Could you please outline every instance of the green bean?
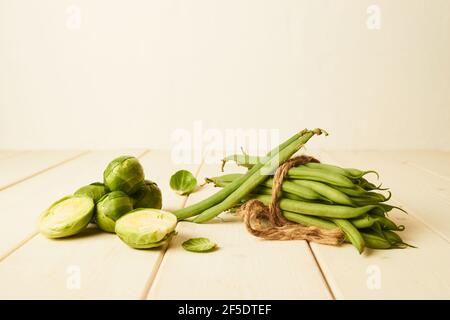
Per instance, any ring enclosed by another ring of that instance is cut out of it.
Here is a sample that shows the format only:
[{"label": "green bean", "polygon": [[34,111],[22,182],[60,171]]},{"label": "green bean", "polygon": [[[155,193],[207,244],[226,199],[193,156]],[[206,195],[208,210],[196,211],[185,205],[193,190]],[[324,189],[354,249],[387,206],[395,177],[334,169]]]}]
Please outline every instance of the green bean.
[{"label": "green bean", "polygon": [[369,173],[374,173],[379,179],[379,175],[376,171],[372,170],[364,171],[358,169],[348,168],[342,168],[338,166],[322,163],[309,163],[305,165],[305,166],[309,168],[326,170],[339,174],[349,177],[349,178],[358,179]]},{"label": "green bean", "polygon": [[[248,198],[242,198],[247,200],[254,199],[257,197],[262,195],[271,196],[271,189],[266,187],[256,187],[249,196]],[[289,193],[285,192],[282,192],[281,197],[278,199],[283,199],[283,198],[292,200],[305,202],[309,202],[309,200],[308,199],[304,199],[294,194]],[[315,200],[314,203],[322,204],[326,204],[330,205],[331,203],[330,202],[326,202],[326,200]]]},{"label": "green bean", "polygon": [[367,192],[366,196],[354,197],[351,198],[354,203],[358,206],[368,205],[371,204],[375,204],[388,201],[391,197],[391,193],[389,191],[389,195],[390,196],[386,197],[384,195],[373,192]]},{"label": "green bean", "polygon": [[387,249],[391,248],[391,245],[388,240],[387,240],[383,237],[369,230],[365,230],[360,232],[365,242],[365,243],[368,248],[377,249]]},{"label": "green bean", "polygon": [[365,243],[364,239],[360,233],[348,220],[342,219],[332,219],[333,222],[344,232],[346,236],[355,247],[358,251],[360,254],[364,251]]},{"label": "green bean", "polygon": [[380,217],[385,217],[386,215],[385,211],[381,208],[376,208],[372,210],[367,213],[370,214],[373,218]]},{"label": "green bean", "polygon": [[380,202],[376,200],[370,199],[352,198],[353,203],[357,206],[363,206],[368,205],[379,204]]},{"label": "green bean", "polygon": [[296,184],[310,189],[321,195],[326,198],[338,204],[353,206],[354,204],[348,196],[342,192],[333,188],[326,184],[319,182],[315,181],[301,180],[291,180]]},{"label": "green bean", "polygon": [[[342,168],[334,165],[322,163],[309,163],[304,165],[312,169],[316,169],[328,171],[338,174],[343,175],[349,178],[358,179],[369,173],[374,173],[379,179],[379,175],[376,171],[372,170],[363,171],[358,169],[350,168]],[[237,154],[226,156],[222,161],[222,172],[224,166],[226,162],[231,161],[236,161],[237,165],[249,168],[253,167],[255,164],[263,162],[265,158],[257,156],[252,156],[245,153],[241,154]]]},{"label": "green bean", "polygon": [[259,163],[264,163],[265,160],[264,157],[252,156],[245,154],[233,154],[235,155],[230,155],[226,157],[222,160],[221,170],[223,173],[225,165],[228,161],[235,161],[237,165],[245,167],[250,169],[251,168],[255,165]]},{"label": "green bean", "polygon": [[292,179],[309,180],[327,183],[333,185],[344,187],[352,188],[354,185],[352,181],[348,178],[342,175],[327,171],[315,169],[308,168],[304,166],[300,166],[292,168],[288,171],[288,177]]},{"label": "green bean", "polygon": [[[196,215],[213,206],[219,203],[228,197],[232,193],[242,185],[246,180],[263,167],[263,164],[256,165],[240,178],[235,180],[229,185],[218,192],[207,198],[199,202],[185,208],[177,210],[173,212],[179,220],[185,219]],[[301,132],[296,134],[269,152],[267,156],[273,156],[278,154],[278,152],[282,151],[292,143],[296,141],[305,133],[305,129]]]},{"label": "green bean", "polygon": [[354,197],[358,197],[363,196],[368,192],[358,185],[354,185],[351,187],[347,187],[333,186],[333,187],[342,192],[350,196]]},{"label": "green bean", "polygon": [[[294,194],[295,194],[303,198],[311,200],[326,200],[326,198],[325,198],[310,188],[296,184],[290,181],[287,180],[283,181],[281,188],[283,192],[284,191]],[[269,179],[262,183],[264,185],[268,187],[272,188],[273,184],[273,179]]]},{"label": "green bean", "polygon": [[[286,211],[282,211],[283,216],[288,220],[294,222],[298,223],[305,226],[312,226],[324,229],[328,229],[329,230],[339,228],[335,223],[329,220],[318,217],[310,216],[292,212]],[[346,242],[350,242],[350,241],[345,233],[344,232],[345,240]]]},{"label": "green bean", "polygon": [[401,238],[395,232],[389,231],[384,231],[383,233],[385,237],[390,243],[392,245],[398,244],[403,242]]},{"label": "green bean", "polygon": [[245,175],[244,174],[236,173],[232,174],[227,174],[214,177],[209,177],[205,178],[205,182],[209,183],[213,182],[216,186],[223,187],[223,186],[233,182],[235,180],[240,178]]},{"label": "green bean", "polygon": [[406,228],[404,227],[406,226],[402,225],[397,226],[394,222],[389,219],[385,217],[376,217],[376,219],[381,225],[383,229],[383,230],[387,230],[402,231]]},{"label": "green bean", "polygon": [[393,247],[398,248],[403,248],[410,247],[417,248],[404,242],[403,241],[399,235],[392,231],[385,231],[383,232],[385,237]]},{"label": "green bean", "polygon": [[[259,186],[252,190],[252,194],[265,195],[271,195],[272,193],[272,189],[264,186]],[[294,200],[303,201],[307,201],[307,200],[298,196],[297,195],[286,192],[282,192],[280,196],[281,197]]]},{"label": "green bean", "polygon": [[[317,216],[329,218],[339,218],[346,219],[355,218],[360,216],[364,214],[377,207],[376,205],[372,205],[361,207],[351,207],[339,205],[329,205],[316,203],[297,201],[289,199],[281,199],[279,202],[280,209],[288,211]],[[267,205],[271,202],[271,197],[266,195],[259,195],[254,198],[260,201]]]},{"label": "green bean", "polygon": [[374,173],[376,176],[378,180],[379,178],[379,174],[377,171],[373,170],[362,171],[362,170],[351,168],[344,168],[344,170],[348,172],[348,174],[354,178],[360,178],[370,173]]},{"label": "green bean", "polygon": [[375,198],[380,199],[379,202],[384,202],[389,200],[390,198],[390,191],[388,197],[386,197],[382,194],[370,191],[368,191],[364,189],[358,185],[355,185],[351,188],[347,188],[336,186],[332,187],[340,191],[353,198],[366,198],[364,197]]},{"label": "green bean", "polygon": [[357,179],[356,183],[365,190],[367,191],[376,190],[387,190],[390,188],[381,188],[381,184],[378,186],[370,182],[364,178],[359,178],[361,179]]},{"label": "green bean", "polygon": [[407,213],[407,211],[402,208],[397,206],[393,206],[388,204],[382,203],[378,204],[386,211],[384,212],[388,212],[392,210],[392,209],[396,209],[405,213]]},{"label": "green bean", "polygon": [[[253,194],[266,195],[271,195],[272,193],[272,189],[263,185],[259,185],[254,189],[252,191]],[[289,192],[283,191],[280,197],[281,198],[285,198],[294,200],[303,201],[307,202],[312,200],[310,200],[302,197],[296,194],[291,193]],[[333,204],[331,203],[333,202],[328,199],[324,198],[323,199],[319,198],[318,199],[314,199],[314,202],[318,203],[329,204]],[[216,187],[224,187],[231,183],[230,182],[226,182],[218,181],[215,184]],[[215,179],[213,177],[211,181]]]},{"label": "green bean", "polygon": [[[204,211],[193,220],[197,223],[202,223],[210,220],[237,203],[254,189],[258,185],[267,179],[267,174],[274,172],[277,167],[283,162],[290,158],[295,153],[313,136],[316,134],[320,134],[323,132],[319,129],[310,131],[306,131],[301,137],[272,157],[261,167],[255,172],[250,175],[244,182],[240,183],[240,186],[230,194],[221,202]],[[256,164],[249,172],[258,167]],[[293,199],[288,201],[294,201]]]},{"label": "green bean", "polygon": [[377,221],[376,218],[371,217],[368,213],[357,218],[354,218],[349,220],[356,228],[361,229],[368,228],[370,227]]},{"label": "green bean", "polygon": [[384,237],[383,229],[382,228],[381,223],[380,223],[377,221],[375,221],[371,227],[366,230],[371,230],[380,236]]},{"label": "green bean", "polygon": [[383,216],[383,218],[386,214],[386,210],[382,207],[381,206],[379,203],[376,208],[373,209],[368,212],[369,213],[372,215],[377,216]]},{"label": "green bean", "polygon": [[297,213],[286,211],[283,210],[282,213],[285,218],[290,221],[294,222],[307,226],[312,226],[325,229],[334,229],[338,228],[335,223],[332,222],[328,220],[317,217],[305,215]]},{"label": "green bean", "polygon": [[[259,185],[254,189],[252,191],[253,194],[266,195],[271,195],[272,193],[272,189],[263,185]],[[282,197],[294,200],[303,201],[308,201],[308,199],[303,198],[295,194],[283,191],[280,197]],[[224,187],[231,183],[232,182],[226,182],[218,181],[215,184],[216,187]],[[215,181],[215,179],[211,177],[210,181]],[[326,203],[332,203],[328,201],[329,202],[323,201]],[[317,200],[320,201],[322,200]]]},{"label": "green bean", "polygon": [[[292,212],[286,211],[282,211],[285,218],[291,221],[307,226],[314,226],[319,228],[328,229],[334,229],[338,227],[334,222],[317,217],[313,217]],[[359,233],[363,239],[366,247],[376,249],[386,249],[391,248],[391,244],[385,238],[378,235],[369,230],[359,231]],[[346,241],[350,243],[350,240],[346,233]]]},{"label": "green bean", "polygon": [[371,191],[367,192],[365,192],[365,193],[355,197],[354,198],[362,200],[375,201],[380,202],[384,202],[388,201],[391,197],[391,195],[392,195],[390,191],[388,191],[388,195],[387,197],[382,194]]},{"label": "green bean", "polygon": [[[313,200],[319,200],[324,201],[330,203],[327,198],[322,196],[310,188],[296,184],[290,181],[285,180],[282,185],[282,191],[288,192],[296,195],[304,199]],[[213,182],[217,186],[222,187],[231,181],[240,177],[240,174],[231,174],[215,177],[205,179],[208,182]],[[268,179],[261,184],[267,187],[272,188],[273,184],[273,179]]]}]

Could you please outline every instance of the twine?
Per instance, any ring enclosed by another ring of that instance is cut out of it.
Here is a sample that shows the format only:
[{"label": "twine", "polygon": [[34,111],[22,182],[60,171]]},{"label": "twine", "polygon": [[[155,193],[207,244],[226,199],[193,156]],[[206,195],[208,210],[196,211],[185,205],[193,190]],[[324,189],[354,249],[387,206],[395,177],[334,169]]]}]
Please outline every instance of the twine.
[{"label": "twine", "polygon": [[288,160],[279,167],[275,173],[273,181],[271,202],[268,207],[258,200],[253,199],[248,201],[240,207],[238,213],[243,216],[245,225],[248,231],[255,236],[268,240],[305,240],[330,245],[341,245],[344,241],[344,234],[339,228],[333,229],[324,229],[312,226],[305,226],[286,220],[283,215],[279,207],[279,198],[281,194],[282,183],[290,168],[312,162],[318,163],[319,161],[313,157],[302,155]]}]

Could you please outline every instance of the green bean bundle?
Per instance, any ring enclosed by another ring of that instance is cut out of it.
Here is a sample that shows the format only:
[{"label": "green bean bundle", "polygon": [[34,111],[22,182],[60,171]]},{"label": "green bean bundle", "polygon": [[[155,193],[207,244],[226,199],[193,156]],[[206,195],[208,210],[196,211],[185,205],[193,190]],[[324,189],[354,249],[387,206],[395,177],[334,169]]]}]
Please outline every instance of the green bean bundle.
[{"label": "green bean bundle", "polygon": [[[267,174],[276,170],[280,164],[289,159],[294,154],[313,136],[322,134],[322,130],[318,129],[308,130],[303,131],[300,137],[291,143],[267,160],[264,164],[256,165],[245,175],[243,176],[245,179],[239,187],[230,194],[221,202],[204,211],[194,219],[194,222],[201,223],[208,221],[220,214],[221,212],[225,211],[234,206],[243,198],[262,182],[268,178]],[[251,171],[258,167],[255,173]]]},{"label": "green bean bundle", "polygon": [[[393,209],[405,210],[386,203],[391,197],[391,192],[384,189],[367,180],[364,176],[373,172],[378,179],[378,173],[373,170],[361,170],[353,168],[343,168],[333,165],[321,163],[307,163],[307,164],[289,169],[287,174],[281,186],[281,192],[278,203],[283,215],[287,220],[307,226],[313,226],[325,229],[340,228],[344,234],[346,241],[354,245],[361,254],[365,248],[379,249],[404,248],[411,245],[405,244],[396,231],[403,231],[405,227],[397,224],[387,217],[387,213]],[[228,156],[223,160],[223,164],[232,160],[239,165],[249,168],[247,174],[226,174],[215,177],[207,178],[206,182],[214,183],[218,187],[225,187],[239,181],[256,167],[268,159],[266,157],[256,157],[245,154]],[[241,203],[245,200],[256,199],[267,205],[271,203],[272,197],[273,178],[253,179],[252,192],[240,198]],[[237,206],[236,201],[232,205]]]}]

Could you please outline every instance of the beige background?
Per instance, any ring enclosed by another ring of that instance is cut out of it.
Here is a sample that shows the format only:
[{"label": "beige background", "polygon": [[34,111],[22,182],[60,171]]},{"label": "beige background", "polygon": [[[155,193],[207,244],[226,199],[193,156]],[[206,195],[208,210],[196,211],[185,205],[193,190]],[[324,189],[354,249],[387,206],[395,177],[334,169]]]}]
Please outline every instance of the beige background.
[{"label": "beige background", "polygon": [[[335,1],[315,0],[208,0],[184,1],[38,0],[0,0],[0,148],[51,148],[170,147],[171,134],[175,128],[192,129],[193,121],[200,120],[205,128],[280,128],[282,136],[304,127],[319,126],[328,129],[332,135],[327,139],[318,139],[314,146],[336,149],[406,149],[417,148],[450,149],[450,0]],[[366,25],[369,15],[365,12],[370,4],[380,5],[381,15],[381,30],[369,30]],[[73,6],[81,9],[80,29],[73,28]]]}]

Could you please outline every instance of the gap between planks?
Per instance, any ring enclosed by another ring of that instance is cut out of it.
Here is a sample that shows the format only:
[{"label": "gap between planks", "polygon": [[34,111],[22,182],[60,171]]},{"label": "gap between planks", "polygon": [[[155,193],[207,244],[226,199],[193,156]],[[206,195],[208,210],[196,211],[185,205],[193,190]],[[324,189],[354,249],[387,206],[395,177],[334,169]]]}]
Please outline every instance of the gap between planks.
[{"label": "gap between planks", "polygon": [[13,186],[37,176],[62,165],[69,162],[86,155],[92,151],[87,150],[66,159],[36,172],[25,177],[19,179],[11,183],[9,183],[1,187],[0,186],[0,191],[2,191]]},{"label": "gap between planks", "polygon": [[22,150],[18,151],[11,151],[5,155],[1,154],[4,152],[9,152],[7,151],[0,151],[0,158],[1,160],[8,159],[25,154],[30,152],[30,150]]},{"label": "gap between planks", "polygon": [[0,263],[11,255],[18,250],[28,242],[34,238],[38,233],[38,231],[36,230],[31,233],[26,237],[22,240],[17,243],[17,244],[4,254],[0,256]]},{"label": "gap between planks", "polygon": [[307,246],[310,252],[319,271],[324,284],[330,295],[332,300],[336,300],[336,297],[331,287],[319,262],[314,251],[311,246],[310,242],[306,240]]},{"label": "gap between planks", "polygon": [[[408,211],[408,215],[422,224],[429,230],[445,240],[445,241],[450,242],[450,239],[442,232],[438,230],[429,224],[426,220],[422,218],[419,214],[415,213],[416,210],[409,208]],[[444,176],[435,172],[425,169],[416,164],[412,164],[408,161],[404,162],[412,168],[425,172],[428,174],[434,175],[440,178],[444,178],[446,180]],[[393,196],[390,200],[393,204],[402,208],[407,208],[411,206],[405,205],[405,201],[400,198],[400,200],[397,196]],[[336,156],[327,151],[321,150],[319,152],[325,155],[335,163],[342,166],[342,160],[338,160]]]},{"label": "gap between planks", "polygon": [[[314,295],[323,299],[335,299],[331,291],[327,285],[327,282],[320,270],[315,258],[312,254],[310,249],[306,247],[308,246],[307,242],[299,242],[300,249],[305,247],[303,255],[301,259],[297,261],[304,263],[299,265],[300,267],[307,268],[313,277],[314,281],[310,280],[317,286],[313,287],[309,287],[303,283],[310,282],[307,276],[305,280],[304,277],[299,277],[307,282],[299,281],[300,286],[293,285],[287,286],[291,288],[294,288],[299,291],[295,291],[300,295],[293,295],[290,292],[290,300],[294,296],[301,296],[310,297]],[[175,239],[177,246],[168,248],[176,251],[167,251],[167,254],[165,255],[155,279],[153,285],[152,285],[146,299],[164,299],[173,297],[174,296],[169,292],[172,291],[166,288],[173,286],[174,280],[170,280],[170,273],[173,272],[174,262],[175,260],[180,258],[180,255],[185,255],[184,251],[180,249],[180,245],[183,240],[179,238]],[[230,285],[224,285],[224,282],[219,283],[219,287],[224,286],[224,288],[233,287],[232,283],[237,283],[233,286],[238,286],[243,291],[239,295],[240,299],[244,296],[248,296],[249,292],[253,292],[250,296],[256,297],[253,294],[257,293],[257,291],[254,292],[255,288],[255,281],[251,281],[247,284],[245,284],[245,278],[239,279],[235,276],[231,282],[230,278],[226,283],[230,283]],[[195,291],[197,288],[197,293],[200,293],[199,297],[193,299],[203,299],[204,295],[204,290],[208,285],[208,281],[203,279],[202,284],[194,289]],[[274,251],[273,253],[276,257],[276,252],[274,249],[274,245],[276,248],[276,241],[268,241],[267,243],[259,245],[255,245],[260,247],[260,253],[264,250],[264,246],[267,245],[270,251]],[[262,272],[256,272],[260,276],[250,277],[254,280],[260,277],[264,278],[266,276],[271,273],[267,273],[271,268],[262,268],[266,270],[266,273]],[[296,244],[289,244],[285,244],[288,248],[285,250],[292,250],[293,252],[297,252],[298,248]],[[219,299],[222,294],[229,294],[229,292],[225,292],[219,293],[224,290],[213,289],[213,295],[215,294]],[[206,195],[195,195],[196,200],[199,201],[203,199],[206,196],[210,195],[207,189]],[[240,255],[247,257],[247,252],[243,254],[242,250],[238,251],[231,252],[232,256],[237,256],[236,252]],[[217,222],[216,224],[212,224],[211,227],[217,227],[223,231],[220,232],[224,232],[223,224]],[[196,234],[197,229],[197,225],[193,223],[185,230],[193,228],[193,233]],[[249,239],[249,243],[253,242],[251,235],[246,233],[241,236]],[[205,228],[200,230],[208,235],[206,228],[209,228],[200,224],[198,228]],[[207,171],[205,172],[201,172],[201,176],[205,175],[207,176],[213,173]],[[289,273],[294,274],[298,271],[296,269],[295,273],[292,268],[288,268]],[[229,231],[236,231],[232,224]],[[242,288],[239,286],[239,282],[244,280]],[[296,263],[291,261],[292,263],[293,268],[295,268]],[[248,261],[241,266],[244,267],[248,265]],[[177,295],[181,297],[184,294],[177,293]],[[236,293],[231,295],[236,299]],[[213,272],[208,276],[214,277]],[[187,201],[193,200],[191,196]],[[253,263],[259,259],[254,260],[255,257],[253,257]],[[259,265],[254,265],[257,269],[261,269],[257,266]],[[238,263],[235,265],[239,265],[239,261],[235,259]],[[213,258],[213,266],[214,264],[214,260],[218,260]],[[187,262],[184,259],[182,262],[183,263]],[[242,224],[240,221],[239,223],[242,228]],[[263,285],[261,281],[259,286]],[[175,255],[179,255],[175,259]],[[180,277],[184,279],[184,275]],[[282,295],[286,295],[286,292],[282,294]],[[225,228],[228,231],[227,225]],[[270,287],[265,286],[266,289]],[[225,256],[220,257],[223,259]],[[179,279],[174,282],[180,281]],[[231,296],[227,298],[224,299],[229,299]],[[184,224],[183,227],[187,227]],[[220,251],[216,253],[220,254]],[[318,287],[321,290],[317,290]],[[213,192],[213,190],[208,190]],[[240,267],[238,269],[241,271]],[[239,229],[239,233],[241,232]],[[211,299],[215,299],[214,297]]]},{"label": "gap between planks", "polygon": [[[64,160],[60,162],[45,169],[39,171],[35,173],[8,185],[0,189],[0,191],[4,190],[15,185],[49,171],[88,154],[92,152],[89,150],[84,151],[79,154]],[[0,256],[0,263],[3,261],[31,240],[37,235],[39,234],[39,230],[35,230],[27,236],[22,240],[17,243],[17,244],[4,254]],[[139,153],[138,158],[145,156],[150,150],[145,150],[140,154]],[[30,151],[24,151],[22,154]]]},{"label": "gap between planks", "polygon": [[[418,208],[414,205],[408,205],[406,200],[403,195],[394,195],[391,200],[393,204],[399,206],[403,208],[408,208],[408,213],[410,217],[416,220],[425,226],[429,230],[446,241],[450,243],[450,239],[447,234],[443,231],[436,227],[436,223],[431,222],[422,215],[417,212]],[[434,176],[440,179],[447,180],[445,175],[440,174],[435,171],[428,170],[422,167],[418,164],[411,162],[408,157],[403,160],[397,159],[398,165],[406,164],[406,166],[412,169],[418,170],[425,173],[425,174]],[[324,153],[331,159],[337,163],[342,163],[342,160],[338,160],[339,156],[337,157],[331,153],[326,151],[322,153]],[[450,199],[447,195],[436,193],[435,196],[439,199],[446,201]]]},{"label": "gap between planks", "polygon": [[[352,298],[361,298],[361,296],[354,295],[356,291],[352,292],[357,286],[346,286],[342,287],[342,283],[339,283],[336,278],[336,273],[342,277],[342,269],[330,267],[330,263],[333,264],[333,254],[330,254],[328,248],[323,248],[319,245],[312,245],[311,248],[322,270],[329,278],[328,282],[337,299],[348,298],[348,294]],[[408,217],[412,223],[419,225],[437,238],[442,240],[448,243],[448,239],[439,232],[435,230],[429,225],[416,213],[414,209],[411,208],[407,210],[410,213]],[[321,150],[319,154],[326,157],[332,163],[343,164],[344,160],[338,158],[333,154]],[[430,250],[430,243],[423,242],[424,250]],[[403,204],[403,201],[393,200],[395,205]],[[382,263],[384,267],[390,267],[390,265],[385,261],[379,263]],[[385,256],[381,253],[380,255],[381,259],[386,259],[390,256]],[[398,298],[399,293],[398,293],[387,299]],[[376,295],[367,295],[367,297],[376,298],[380,297]],[[430,293],[435,295],[436,292],[428,288]],[[376,263],[376,260],[369,260],[370,263]],[[446,274],[440,269],[441,275]],[[395,264],[396,260],[391,263]]]},{"label": "gap between planks", "polygon": [[[142,300],[147,300],[147,296],[148,296],[155,279],[158,272],[164,259],[166,253],[169,247],[170,243],[167,244],[166,243],[162,249],[161,248],[161,253],[157,261],[155,266],[151,272],[148,279],[147,280],[145,286],[139,299]],[[204,164],[204,159],[203,157],[202,161],[195,171],[194,176],[197,178]],[[188,195],[186,196],[185,196],[181,206],[181,209],[185,207],[189,197],[189,195]]]},{"label": "gap between planks", "polygon": [[[69,162],[77,159],[91,152],[87,150],[76,155],[59,162],[44,169],[38,171],[34,173],[23,178],[17,180],[0,188],[0,191],[2,191],[13,186],[42,174],[65,164]],[[7,252],[0,256],[0,264],[4,260],[9,256],[19,249],[38,234],[38,230],[35,230],[19,242]],[[10,158],[27,153],[32,151],[22,151],[4,158]]]}]

